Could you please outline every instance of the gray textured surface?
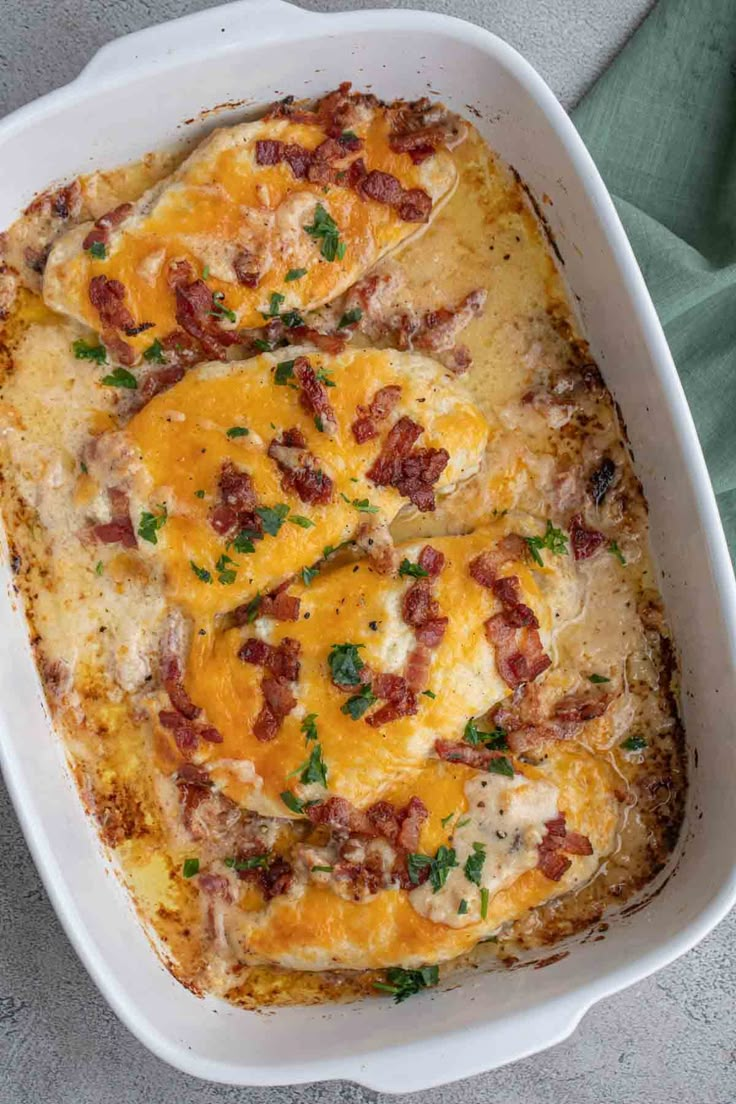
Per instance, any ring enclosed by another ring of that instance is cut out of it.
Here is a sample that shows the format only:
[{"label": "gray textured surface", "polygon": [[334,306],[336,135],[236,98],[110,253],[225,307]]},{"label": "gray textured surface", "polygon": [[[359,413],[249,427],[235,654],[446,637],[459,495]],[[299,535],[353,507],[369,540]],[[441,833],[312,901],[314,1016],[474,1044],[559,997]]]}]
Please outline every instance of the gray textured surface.
[{"label": "gray textured surface", "polygon": [[[343,1083],[271,1090],[241,1090],[204,1084],[171,1070],[147,1052],[118,1022],[90,982],[58,925],[34,869],[7,798],[0,785],[0,1063],[0,1104],[175,1104],[229,1102],[267,1104],[349,1104],[392,1099]],[[426,1104],[474,1104],[478,1101],[535,1104],[725,1104],[736,1102],[736,1042],[733,1029],[736,986],[732,964],[736,917],[732,916],[696,950],[655,977],[593,1008],[572,1038],[553,1050],[497,1072],[421,1095]],[[3,0],[0,36],[0,115],[73,77],[100,44],[119,35],[206,6],[198,0]],[[621,46],[651,5],[651,0],[437,0],[433,3],[392,5],[448,11],[489,27],[520,49],[543,74],[567,107],[574,103]],[[393,6],[378,0],[304,0],[303,6],[321,10]]]}]

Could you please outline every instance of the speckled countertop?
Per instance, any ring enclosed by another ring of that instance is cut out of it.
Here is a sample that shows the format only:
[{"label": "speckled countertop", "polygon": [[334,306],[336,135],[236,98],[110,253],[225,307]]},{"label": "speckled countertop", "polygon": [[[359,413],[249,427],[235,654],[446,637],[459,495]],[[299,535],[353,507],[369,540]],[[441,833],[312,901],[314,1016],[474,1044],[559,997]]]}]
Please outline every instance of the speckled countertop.
[{"label": "speckled countertop", "polygon": [[[116,1019],[90,981],[60,928],[36,873],[4,788],[0,786],[0,1104],[216,1104],[349,1104],[406,1099],[431,1104],[668,1104],[733,1104],[736,1099],[736,1040],[734,1036],[736,914],[727,920],[693,952],[650,979],[592,1008],[572,1037],[554,1049],[501,1070],[410,1098],[389,1098],[344,1082],[277,1089],[237,1089],[203,1083],[172,1070],[145,1050]],[[435,0],[429,3],[374,0],[301,0],[304,7],[322,11],[375,7],[419,7],[447,12],[488,27],[513,44],[536,66],[567,108],[573,105],[611,60],[652,5],[650,0]],[[3,0],[0,27],[0,115],[73,78],[100,44],[123,34],[210,5],[202,0]]]}]

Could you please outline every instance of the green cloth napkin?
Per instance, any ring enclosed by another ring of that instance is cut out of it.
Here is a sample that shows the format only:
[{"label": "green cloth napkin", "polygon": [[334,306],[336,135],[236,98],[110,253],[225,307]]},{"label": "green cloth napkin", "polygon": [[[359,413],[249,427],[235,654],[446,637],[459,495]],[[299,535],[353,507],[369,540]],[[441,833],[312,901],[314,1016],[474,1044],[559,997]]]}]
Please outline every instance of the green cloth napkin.
[{"label": "green cloth napkin", "polygon": [[661,0],[622,52],[574,111],[572,117],[613,196],[660,317],[693,414],[715,490],[732,557],[736,558],[736,0]]}]

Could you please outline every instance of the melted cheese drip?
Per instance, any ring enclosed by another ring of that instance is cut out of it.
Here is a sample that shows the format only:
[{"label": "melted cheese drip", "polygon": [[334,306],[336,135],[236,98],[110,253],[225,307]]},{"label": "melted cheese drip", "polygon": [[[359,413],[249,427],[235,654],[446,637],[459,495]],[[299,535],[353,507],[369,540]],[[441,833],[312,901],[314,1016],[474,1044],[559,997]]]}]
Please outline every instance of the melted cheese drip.
[{"label": "melted cheese drip", "polygon": [[[391,206],[362,198],[346,185],[323,186],[295,178],[288,164],[256,165],[255,154],[257,140],[278,140],[314,150],[326,136],[318,126],[274,118],[216,130],[173,175],[139,199],[132,216],[110,236],[105,259],[97,259],[81,247],[91,223],[75,228],[55,243],[44,276],[44,296],[49,305],[98,330],[100,318],[88,298],[89,280],[100,275],[121,281],[126,289],[126,302],[137,323],[154,323],[142,334],[126,338],[138,353],[177,328],[175,298],[166,278],[169,261],[189,260],[197,278],[208,269],[207,281],[212,290],[224,294],[226,307],[236,313],[238,327],[263,326],[273,292],[285,296],[280,310],[310,310],[338,296],[383,255],[425,228],[422,224],[402,221]],[[389,127],[383,110],[376,109],[358,130],[366,167],[393,174],[406,189],[422,188],[431,196],[435,213],[456,185],[457,173],[451,155],[443,150],[417,167],[406,154],[395,154],[388,145]],[[320,253],[321,241],[305,232],[304,227],[312,224],[318,203],[334,219],[346,248],[344,258],[327,261]],[[266,259],[268,266],[256,289],[237,283],[232,266],[234,256],[245,248]],[[284,281],[289,270],[308,269],[300,280]],[[356,154],[338,163],[343,170]]]}]

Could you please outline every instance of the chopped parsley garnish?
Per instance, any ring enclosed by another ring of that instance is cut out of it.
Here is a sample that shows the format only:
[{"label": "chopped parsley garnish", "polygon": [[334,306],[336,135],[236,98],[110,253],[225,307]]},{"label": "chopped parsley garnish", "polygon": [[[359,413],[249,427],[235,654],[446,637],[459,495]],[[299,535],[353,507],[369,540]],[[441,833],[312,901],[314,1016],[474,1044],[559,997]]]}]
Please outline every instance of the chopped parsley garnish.
[{"label": "chopped parsley garnish", "polygon": [[244,529],[235,537],[231,543],[231,547],[238,553],[243,554],[251,554],[255,553],[254,539],[261,539],[261,535],[252,530]]},{"label": "chopped parsley garnish", "polygon": [[277,317],[285,300],[285,296],[283,294],[276,292],[272,292],[270,297],[268,311],[262,314],[264,318],[270,318]]},{"label": "chopped parsley garnish", "polygon": [[341,708],[342,713],[348,715],[354,720],[360,719],[371,705],[372,705],[378,700],[373,694],[370,684],[365,684],[357,694],[352,696],[345,702]]},{"label": "chopped parsley garnish", "polygon": [[264,531],[271,536],[276,536],[280,530],[289,512],[289,505],[281,503],[273,507],[257,507],[256,512],[262,520]]},{"label": "chopped parsley garnish", "polygon": [[540,553],[542,549],[546,549],[556,555],[567,554],[567,537],[562,530],[554,527],[551,521],[547,520],[545,533],[542,537],[534,536],[524,538],[528,546],[534,562],[540,566],[544,566],[544,562]]},{"label": "chopped parsley garnish", "polygon": [[360,321],[363,314],[362,309],[357,307],[347,311],[342,315],[338,324],[338,329],[343,329]]},{"label": "chopped parsley garnish", "polygon": [[227,555],[223,553],[216,562],[215,569],[218,573],[218,582],[223,585],[231,585],[236,581],[238,564]]},{"label": "chopped parsley garnish", "polygon": [[312,568],[304,567],[301,572],[303,584],[306,586],[310,586],[315,576],[319,574],[319,568]]},{"label": "chopped parsley garnish", "polygon": [[97,563],[95,569],[95,573],[100,576],[104,573],[104,568],[103,561],[99,560]]},{"label": "chopped parsley garnish", "polygon": [[241,859],[237,859],[233,857],[228,857],[223,860],[226,866],[237,871],[242,871],[260,868],[264,868],[268,866],[268,854],[260,854]]},{"label": "chopped parsley garnish", "polygon": [[257,351],[262,353],[271,351],[272,347],[270,343],[262,339],[254,339],[253,344]]},{"label": "chopped parsley garnish", "polygon": [[471,822],[469,817],[465,817],[458,820],[456,823],[454,830],[458,830]]},{"label": "chopped parsley garnish", "polygon": [[467,914],[468,910],[468,902],[464,899],[462,899],[459,904],[457,911],[458,915],[463,915]]},{"label": "chopped parsley garnish", "polygon": [[408,853],[407,858],[407,865],[410,881],[415,885],[419,884],[419,870],[429,866],[429,880],[434,893],[438,892],[446,883],[450,869],[458,866],[455,849],[441,845],[438,849],[434,858],[420,853]]},{"label": "chopped parsley garnish", "polygon": [[486,849],[484,844],[476,842],[473,845],[473,852],[467,859],[464,865],[464,874],[468,880],[478,886],[480,886],[482,871],[486,856]]},{"label": "chopped parsley garnish", "polygon": [[487,919],[489,899],[490,894],[487,886],[480,889],[480,916],[483,921]]},{"label": "chopped parsley garnish", "polygon": [[106,349],[102,344],[92,345],[82,339],[78,339],[73,342],[72,347],[74,354],[77,359],[90,360],[100,364],[106,363],[107,359]]},{"label": "chopped parsley garnish", "polygon": [[316,723],[317,713],[309,713],[303,720],[300,727],[300,730],[305,736],[306,741],[318,740],[318,733]]},{"label": "chopped parsley garnish", "polygon": [[261,603],[261,595],[257,594],[248,604],[246,608],[246,623],[251,624],[256,620]]},{"label": "chopped parsley garnish", "polygon": [[200,567],[190,560],[190,566],[197,577],[203,582],[208,584],[212,583],[212,578],[211,574],[207,569]]},{"label": "chopped parsley garnish", "polygon": [[436,699],[437,696],[432,690],[428,689],[424,691],[422,691],[422,695],[425,696],[429,697],[431,699]]},{"label": "chopped parsley garnish", "polygon": [[359,686],[361,681],[359,674],[365,664],[357,652],[365,645],[357,645],[350,643],[332,645],[328,660],[333,681],[339,685],[348,686]]},{"label": "chopped parsley garnish", "polygon": [[156,338],[149,348],[144,351],[143,355],[145,360],[149,362],[153,362],[162,364],[166,363],[163,347],[161,342]]},{"label": "chopped parsley garnish", "polygon": [[285,282],[292,282],[300,279],[307,274],[307,268],[298,268],[294,269],[290,269],[285,276]]},{"label": "chopped parsley garnish", "polygon": [[314,418],[314,422],[315,426],[320,433],[324,433],[324,425],[323,420],[320,414],[317,414]]},{"label": "chopped parsley garnish", "polygon": [[621,748],[627,751],[640,751],[647,747],[647,742],[645,738],[639,735],[632,735],[621,743]]},{"label": "chopped parsley garnish", "polygon": [[219,319],[227,318],[232,323],[237,323],[237,316],[235,312],[224,304],[224,291],[213,292],[213,309],[207,313]]},{"label": "chopped parsley garnish", "polygon": [[507,757],[502,756],[494,758],[489,761],[487,769],[490,773],[494,773],[508,777],[514,777],[514,769]]},{"label": "chopped parsley garnish", "polygon": [[316,865],[311,867],[311,872],[319,872],[330,873],[333,871],[334,867],[330,865]]},{"label": "chopped parsley garnish", "polygon": [[415,563],[404,557],[399,567],[399,576],[409,576],[415,578],[428,577],[428,572],[417,563]]},{"label": "chopped parsley garnish", "polygon": [[315,210],[313,224],[304,227],[305,232],[315,240],[320,240],[321,244],[320,253],[328,261],[342,260],[345,256],[346,248],[345,243],[340,241],[338,226],[322,205],[318,203]]},{"label": "chopped parsley garnish", "polygon": [[502,750],[508,747],[505,730],[498,727],[488,732],[478,729],[475,720],[471,718],[466,724],[463,737],[465,741],[475,747],[483,746],[493,750]]},{"label": "chopped parsley garnish", "polygon": [[316,523],[305,516],[292,514],[288,518],[288,522],[304,529],[312,528]]},{"label": "chopped parsley garnish", "polygon": [[295,361],[293,359],[281,362],[276,365],[274,376],[274,380],[275,384],[285,386],[294,377],[293,369]]},{"label": "chopped parsley garnish", "polygon": [[455,815],[455,811],[451,811],[451,812],[441,819],[441,823],[442,827],[446,827]]},{"label": "chopped parsley garnish", "polygon": [[280,315],[281,320],[287,328],[295,328],[304,325],[304,321],[299,311],[292,309]]},{"label": "chopped parsley garnish", "polygon": [[249,431],[247,428],[240,426],[233,426],[226,431],[226,436],[231,439],[247,436],[249,435]]},{"label": "chopped parsley garnish", "polygon": [[206,493],[204,489],[199,489],[194,492],[195,497],[199,499],[203,499],[205,497],[205,493]]},{"label": "chopped parsley garnish", "polygon": [[386,972],[386,982],[374,982],[374,988],[393,995],[397,1004],[418,993],[422,990],[436,986],[439,981],[439,968],[435,966],[426,966],[419,969],[406,970],[398,967],[389,968]]},{"label": "chopped parsley garnish", "polygon": [[355,141],[359,140],[358,136],[351,130],[344,130],[340,136],[339,141]]},{"label": "chopped parsley garnish", "polygon": [[157,533],[167,521],[167,510],[165,504],[159,504],[160,513],[143,512],[141,515],[138,530],[138,535],[144,540],[153,544],[157,544]]},{"label": "chopped parsley garnish", "polygon": [[607,683],[611,681],[610,678],[594,673],[588,676],[588,680],[592,683],[597,685]]},{"label": "chopped parsley garnish", "polygon": [[301,814],[308,808],[320,802],[316,801],[305,801],[296,796],[291,790],[285,790],[280,795],[282,800],[287,807],[293,812]]},{"label": "chopped parsley garnish", "polygon": [[627,561],[615,540],[612,540],[608,546],[609,553],[616,557],[616,558],[622,566],[626,566]]},{"label": "chopped parsley garnish", "polygon": [[322,749],[320,744],[316,743],[312,750],[308,759],[301,769],[300,780],[303,784],[318,783],[325,787],[327,784],[327,767],[322,756]]},{"label": "chopped parsley garnish", "polygon": [[137,382],[134,376],[127,369],[120,367],[116,367],[111,374],[106,375],[101,381],[103,385],[119,387],[126,389],[137,389]]},{"label": "chopped parsley garnish", "polygon": [[353,543],[349,540],[345,540],[336,546],[328,545],[323,548],[323,557],[327,558]]},{"label": "chopped parsley garnish", "polygon": [[344,493],[340,493],[343,500],[360,512],[369,513],[377,513],[379,508],[371,504],[367,498],[363,499],[354,499],[350,500]]},{"label": "chopped parsley garnish", "polygon": [[202,279],[206,281],[210,276],[210,265],[205,265],[202,272]]},{"label": "chopped parsley garnish", "polygon": [[199,871],[200,863],[198,858],[188,858],[184,860],[182,871],[184,878],[190,878],[196,875]]},{"label": "chopped parsley garnish", "polygon": [[327,369],[319,369],[316,373],[316,379],[327,387],[332,388],[337,386],[335,382],[331,377],[330,371]]},{"label": "chopped parsley garnish", "polygon": [[93,242],[87,249],[87,251],[90,255],[99,260],[103,260],[107,258],[107,250],[104,242]]}]

